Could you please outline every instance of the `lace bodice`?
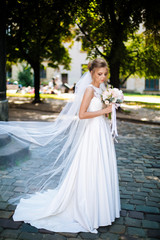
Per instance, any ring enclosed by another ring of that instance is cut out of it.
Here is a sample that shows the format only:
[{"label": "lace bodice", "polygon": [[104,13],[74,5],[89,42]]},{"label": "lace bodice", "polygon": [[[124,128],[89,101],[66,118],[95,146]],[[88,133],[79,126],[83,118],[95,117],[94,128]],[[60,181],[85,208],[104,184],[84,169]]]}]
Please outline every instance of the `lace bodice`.
[{"label": "lace bodice", "polygon": [[96,111],[102,109],[103,104],[101,100],[102,89],[100,88],[98,88],[94,86],[91,84],[88,85],[91,86],[94,90],[94,96],[91,100],[90,104],[88,108],[88,111]]}]

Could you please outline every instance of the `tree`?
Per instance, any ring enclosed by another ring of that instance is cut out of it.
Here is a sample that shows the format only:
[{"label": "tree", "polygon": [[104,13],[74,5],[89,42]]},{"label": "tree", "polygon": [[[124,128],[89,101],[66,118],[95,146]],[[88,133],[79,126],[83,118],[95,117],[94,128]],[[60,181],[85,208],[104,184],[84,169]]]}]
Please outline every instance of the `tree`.
[{"label": "tree", "polygon": [[23,86],[27,86],[25,87],[32,86],[33,86],[33,77],[31,71],[31,67],[27,65],[22,65],[22,72],[21,70],[18,74],[18,83],[22,85]]},{"label": "tree", "polygon": [[160,1],[158,0],[154,0],[152,1],[144,1],[144,6],[143,17],[144,25],[146,29],[145,34],[147,38],[148,35],[150,40],[151,39],[156,45],[160,45]]},{"label": "tree", "polygon": [[35,102],[40,102],[39,92],[40,82],[40,65],[43,60],[46,59],[49,61],[49,65],[56,68],[59,64],[64,65],[64,68],[69,69],[69,64],[71,60],[68,53],[68,50],[64,47],[63,42],[64,41],[72,36],[70,29],[70,25],[72,22],[72,18],[69,11],[70,4],[65,0],[36,0],[32,1],[22,0],[13,0],[13,2],[8,1],[8,11],[7,34],[7,58],[11,60],[18,60],[16,59],[26,60],[30,64],[34,71]]},{"label": "tree", "polygon": [[[108,61],[110,69],[110,81],[113,86],[119,87],[121,83],[120,75],[125,74],[124,82],[129,75],[136,72],[142,74],[142,72],[148,75],[152,73],[152,75],[159,73],[155,68],[160,65],[154,61],[159,54],[159,50],[154,51],[156,44],[150,44],[152,36],[156,41],[159,40],[160,20],[160,3],[158,0],[154,0],[151,2],[141,0],[137,1],[131,0],[87,0],[83,5],[79,4],[79,11],[77,15],[77,24],[80,30],[78,39],[82,39],[83,45],[83,49],[88,51],[88,58],[100,57],[99,56],[104,58]],[[144,24],[146,28],[145,36],[141,37],[136,36],[135,33],[139,28],[140,23]],[[153,56],[152,63],[152,71],[150,68],[149,63],[151,63],[151,52]],[[134,48],[138,46],[139,50]],[[126,44],[129,40],[130,44]],[[148,69],[144,70],[148,65]],[[147,35],[148,37],[148,45],[147,42]]]},{"label": "tree", "polygon": [[160,46],[155,44],[154,40],[153,42],[153,38],[152,35],[150,39],[144,32],[139,34],[137,33],[131,36],[125,44],[126,49],[127,49],[125,58],[123,59],[120,70],[120,82],[122,86],[131,74],[132,75],[136,74],[141,77],[152,78],[156,78],[160,76]]},{"label": "tree", "polygon": [[5,37],[6,23],[6,4],[5,0],[1,0],[0,3],[1,6],[0,11],[0,120],[8,120],[8,102],[6,99],[6,41]]},{"label": "tree", "polygon": [[89,57],[95,57],[100,56],[104,58],[108,61],[110,69],[110,81],[113,86],[119,87],[120,83],[119,79],[120,69],[122,61],[126,54],[126,48],[124,42],[126,42],[129,35],[134,33],[139,27],[140,22],[142,22],[142,14],[141,16],[142,9],[140,1],[126,0],[88,0],[86,3],[87,7],[80,6],[79,11],[81,11],[81,15],[77,19],[77,24],[82,34],[81,36],[83,40],[83,48],[88,51]]},{"label": "tree", "polygon": [[6,74],[5,70],[6,62],[6,58],[5,54],[6,48],[5,37],[6,19],[6,5],[5,0],[1,0],[0,18],[0,101],[6,99]]}]

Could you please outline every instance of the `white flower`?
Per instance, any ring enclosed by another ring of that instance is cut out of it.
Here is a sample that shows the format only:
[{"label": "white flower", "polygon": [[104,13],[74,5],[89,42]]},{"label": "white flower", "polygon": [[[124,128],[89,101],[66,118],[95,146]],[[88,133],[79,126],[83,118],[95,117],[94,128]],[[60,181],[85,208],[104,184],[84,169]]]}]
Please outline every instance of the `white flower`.
[{"label": "white flower", "polygon": [[109,103],[109,101],[107,100],[105,100],[105,104],[108,105]]},{"label": "white flower", "polygon": [[106,105],[110,103],[119,103],[124,101],[124,96],[122,90],[120,90],[117,88],[107,88],[102,94],[102,99],[103,101]]}]

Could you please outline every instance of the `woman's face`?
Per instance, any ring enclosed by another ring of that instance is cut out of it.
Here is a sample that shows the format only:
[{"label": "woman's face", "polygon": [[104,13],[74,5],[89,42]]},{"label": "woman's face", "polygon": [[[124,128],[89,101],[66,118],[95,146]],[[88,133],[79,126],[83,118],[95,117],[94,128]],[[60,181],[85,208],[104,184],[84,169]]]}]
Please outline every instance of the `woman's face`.
[{"label": "woman's face", "polygon": [[105,67],[101,67],[103,68],[96,68],[91,71],[91,74],[93,81],[99,84],[103,83],[107,78],[108,73],[108,69]]}]

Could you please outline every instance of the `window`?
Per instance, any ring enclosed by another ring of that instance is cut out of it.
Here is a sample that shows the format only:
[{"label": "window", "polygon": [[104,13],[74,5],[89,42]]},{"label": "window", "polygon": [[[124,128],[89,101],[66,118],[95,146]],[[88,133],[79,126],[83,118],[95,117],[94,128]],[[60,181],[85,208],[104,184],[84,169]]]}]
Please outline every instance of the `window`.
[{"label": "window", "polygon": [[159,90],[159,79],[146,79],[145,82],[145,90]]},{"label": "window", "polygon": [[46,71],[44,67],[45,66],[41,66],[40,71],[40,78],[46,78]]},{"label": "window", "polygon": [[68,74],[61,74],[62,83],[65,84],[63,83],[68,83]]}]

